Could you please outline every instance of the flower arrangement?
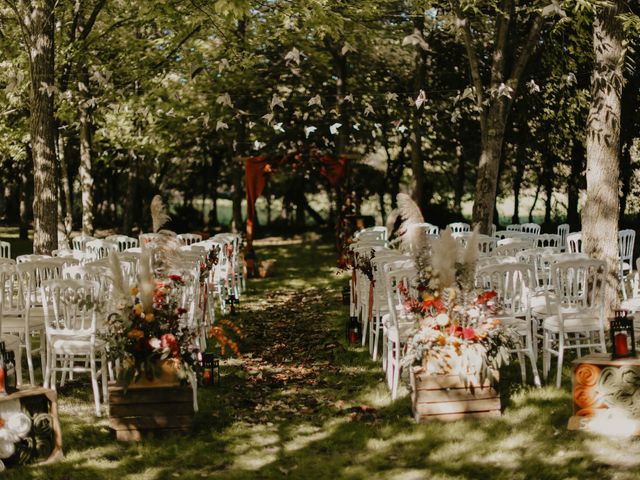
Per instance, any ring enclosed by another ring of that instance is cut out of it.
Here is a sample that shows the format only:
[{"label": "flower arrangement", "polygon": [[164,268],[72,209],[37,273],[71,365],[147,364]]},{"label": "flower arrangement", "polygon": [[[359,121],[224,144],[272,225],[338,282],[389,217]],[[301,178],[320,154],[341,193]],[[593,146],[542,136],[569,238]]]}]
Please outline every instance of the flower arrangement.
[{"label": "flower arrangement", "polygon": [[119,311],[111,314],[107,322],[107,331],[103,338],[109,342],[109,355],[114,359],[120,360],[120,368],[118,372],[118,380],[124,387],[141,379],[154,380],[162,375],[162,361],[166,360],[181,380],[186,380],[193,372],[193,367],[197,359],[196,333],[186,326],[182,319],[187,310],[179,305],[179,299],[184,283],[180,275],[171,275],[166,278],[156,279],[150,287],[146,284],[140,291],[136,286],[130,289],[132,301]]},{"label": "flower arrangement", "polygon": [[181,380],[194,381],[194,366],[198,360],[197,334],[188,324],[185,318],[187,312],[183,304],[183,295],[187,286],[182,276],[173,273],[181,268],[179,251],[181,244],[174,232],[159,229],[170,219],[166,212],[160,196],[155,196],[151,204],[153,231],[159,235],[154,243],[143,247],[139,258],[137,286],[130,288],[123,275],[117,254],[109,255],[114,296],[118,304],[116,311],[108,316],[106,330],[101,337],[107,342],[110,359],[119,361],[118,382],[125,387],[134,382],[145,380],[149,381],[168,374]]},{"label": "flower arrangement", "polygon": [[458,374],[464,383],[468,385],[468,376],[476,376],[481,383],[486,378],[493,379],[490,370],[508,362],[513,340],[512,333],[495,318],[501,312],[495,291],[479,291],[475,284],[475,275],[478,252],[477,231],[471,234],[464,247],[455,239],[449,229],[444,230],[438,239],[430,241],[423,229],[412,228],[412,224],[423,222],[421,213],[409,197],[399,195],[398,201],[404,221],[401,227],[401,246],[412,252],[418,271],[417,285],[399,285],[399,291],[405,300],[404,305],[405,309],[415,321],[403,360],[405,366],[415,364],[421,365],[429,374]]},{"label": "flower arrangement", "polygon": [[204,261],[200,261],[200,282],[203,283],[208,280],[211,270],[214,269],[217,264],[220,251],[220,247],[214,245],[207,253]]}]

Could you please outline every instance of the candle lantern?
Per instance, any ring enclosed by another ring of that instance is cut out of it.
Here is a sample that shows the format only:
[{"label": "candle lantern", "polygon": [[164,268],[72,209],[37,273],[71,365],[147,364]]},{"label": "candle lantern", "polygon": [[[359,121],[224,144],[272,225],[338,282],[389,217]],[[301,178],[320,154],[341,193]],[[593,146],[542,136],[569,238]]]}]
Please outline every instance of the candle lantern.
[{"label": "candle lantern", "polygon": [[617,310],[614,317],[610,322],[610,334],[612,346],[612,359],[628,357],[635,357],[636,353],[635,338],[633,322],[633,317],[629,316],[627,311],[621,310]]},{"label": "candle lantern", "polygon": [[357,316],[350,316],[347,325],[347,340],[349,344],[353,345],[357,343],[360,337],[361,333],[361,324],[359,321]]},{"label": "candle lantern", "polygon": [[202,357],[202,386],[207,387],[215,385],[220,383],[220,376],[219,359],[217,359],[213,353],[204,353]]},{"label": "candle lantern", "polygon": [[351,290],[350,286],[344,286],[342,290],[342,301],[343,305],[349,305],[350,303],[350,294]]}]

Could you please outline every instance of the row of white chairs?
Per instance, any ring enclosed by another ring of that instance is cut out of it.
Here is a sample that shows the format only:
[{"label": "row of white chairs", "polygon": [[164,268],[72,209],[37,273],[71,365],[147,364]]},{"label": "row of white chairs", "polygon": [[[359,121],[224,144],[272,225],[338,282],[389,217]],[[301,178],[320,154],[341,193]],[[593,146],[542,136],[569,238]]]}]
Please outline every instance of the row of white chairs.
[{"label": "row of white chairs", "polygon": [[[100,414],[100,393],[97,385],[101,378],[103,397],[106,391],[106,375],[113,372],[105,359],[105,345],[97,335],[104,323],[108,314],[117,308],[117,298],[113,293],[113,281],[109,257],[83,263],[72,256],[51,257],[42,255],[23,255],[15,260],[0,258],[0,333],[8,348],[16,352],[19,381],[22,385],[21,356],[26,353],[30,383],[35,384],[33,356],[40,353],[44,385],[56,388],[57,373],[61,373],[61,382],[79,372],[90,372],[97,416]],[[227,289],[233,289],[238,298],[245,285],[239,258],[241,238],[233,234],[220,234],[208,240],[196,242],[183,246],[171,263],[172,273],[179,273],[185,282],[180,294],[180,305],[187,311],[183,322],[198,333],[199,348],[205,350],[208,327],[215,321],[215,298],[206,306],[203,285],[211,285],[210,291],[220,294],[220,304],[225,306]],[[140,247],[132,247],[118,254],[123,276],[131,286],[136,284],[140,252]],[[218,262],[203,282],[201,276],[201,266],[214,246]],[[91,298],[99,301],[82,302],[83,309],[69,301],[80,298]]]},{"label": "row of white chairs", "polygon": [[[519,334],[520,341],[514,352],[519,357],[523,380],[526,381],[526,357],[529,361],[536,386],[541,383],[537,367],[538,343],[541,343],[543,355],[543,377],[548,377],[553,355],[558,358],[557,384],[560,384],[564,352],[569,349],[592,349],[605,350],[604,329],[604,282],[606,278],[606,267],[604,262],[591,259],[580,253],[561,253],[554,247],[528,249],[518,252],[518,256],[488,256],[479,260],[477,278],[479,287],[497,290],[504,308],[502,320]],[[409,329],[414,323],[403,310],[404,300],[397,291],[398,278],[403,277],[405,285],[412,285],[410,279],[416,279],[417,272],[410,256],[388,248],[382,227],[378,227],[379,238],[367,235],[367,231],[361,232],[351,249],[356,257],[375,252],[372,261],[372,281],[358,269],[353,271],[351,315],[360,317],[363,323],[362,344],[368,344],[373,358],[377,359],[379,338],[382,334],[382,362],[393,398],[397,395],[401,366],[401,359]]]}]

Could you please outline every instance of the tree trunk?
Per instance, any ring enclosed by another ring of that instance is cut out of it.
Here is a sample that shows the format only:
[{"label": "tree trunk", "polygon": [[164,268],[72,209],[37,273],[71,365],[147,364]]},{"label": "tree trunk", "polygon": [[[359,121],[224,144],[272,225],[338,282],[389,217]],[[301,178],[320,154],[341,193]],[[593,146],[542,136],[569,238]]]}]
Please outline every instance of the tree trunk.
[{"label": "tree trunk", "polygon": [[55,0],[39,0],[33,2],[33,8],[25,22],[30,22],[29,55],[31,78],[31,112],[30,127],[34,172],[34,254],[50,254],[57,246],[57,191],[55,141],[55,125],[53,95],[54,79],[54,10]]},{"label": "tree trunk", "polygon": [[478,167],[472,218],[474,225],[479,225],[481,233],[490,234],[493,220],[501,155],[504,138],[506,119],[506,100],[498,99],[492,102],[487,115],[487,131],[482,133],[481,154]]},{"label": "tree trunk", "polygon": [[456,181],[454,188],[454,212],[458,217],[462,217],[462,201],[465,190],[466,170],[466,157],[464,149],[461,145],[458,149],[457,154]]},{"label": "tree trunk", "polygon": [[82,68],[81,78],[84,88],[80,88],[82,95],[79,108],[80,162],[79,173],[81,188],[82,210],[82,230],[85,235],[92,235],[94,231],[94,199],[93,195],[94,181],[92,173],[92,109],[90,105],[91,95],[89,89],[89,75],[86,65]]},{"label": "tree trunk", "polygon": [[242,184],[244,173],[242,166],[242,161],[238,158],[232,159],[233,167],[232,174],[233,176],[232,181],[233,185],[232,204],[232,232],[240,232],[243,224],[241,204],[244,196],[244,192]]},{"label": "tree trunk", "polygon": [[613,0],[609,7],[599,9],[595,16],[593,37],[595,58],[595,63],[592,78],[592,97],[588,120],[587,143],[587,197],[582,212],[582,232],[584,249],[589,255],[606,261],[608,268],[606,295],[607,317],[618,304],[618,236],[619,202],[618,192],[619,184],[619,157],[621,98],[623,77],[622,70],[624,61],[623,32],[621,21],[616,17],[622,10],[623,0]]},{"label": "tree trunk", "polygon": [[585,148],[581,140],[575,139],[572,146],[570,164],[570,177],[568,178],[567,193],[568,197],[567,204],[567,222],[570,226],[572,231],[580,231],[580,218],[578,212],[578,208],[580,191],[581,179],[584,173],[584,168]]},{"label": "tree trunk", "polygon": [[133,151],[129,151],[129,165],[127,177],[127,186],[124,209],[123,222],[123,232],[127,235],[131,234],[134,221],[134,215],[137,195],[138,171],[138,159],[136,154]]},{"label": "tree trunk", "polygon": [[[411,141],[411,157],[412,179],[411,183],[412,197],[424,215],[426,215],[427,206],[430,200],[430,196],[427,191],[423,152],[422,149],[423,129],[421,123],[422,113],[425,108],[424,104],[419,108],[412,108],[412,129],[410,137]],[[415,68],[414,75],[414,90],[417,95],[421,90],[426,91],[426,75],[427,71],[426,56],[426,52],[420,45],[416,45],[414,55]],[[424,31],[424,17],[420,16],[414,20],[414,28],[422,34]]]},{"label": "tree trunk", "polygon": [[513,180],[514,202],[514,208],[512,218],[512,224],[519,224],[520,222],[519,216],[520,202],[519,202],[523,179],[525,172],[525,155],[526,151],[524,146],[518,146],[515,167],[515,172]]},{"label": "tree trunk", "polygon": [[19,206],[19,238],[22,240],[28,240],[28,235],[30,216],[29,205],[32,204],[30,178],[29,171],[33,169],[31,158],[31,149],[27,147],[27,160],[22,166],[20,173]]},{"label": "tree trunk", "polygon": [[549,228],[551,224],[552,201],[554,181],[554,171],[553,167],[554,163],[559,161],[559,159],[547,151],[545,154],[544,175],[543,173],[544,180],[545,196],[545,212],[543,225],[545,229]]},{"label": "tree trunk", "polygon": [[72,231],[73,227],[73,217],[72,219],[73,209],[72,200],[66,153],[66,146],[63,135],[58,129],[58,149],[59,169],[61,189],[63,198],[64,222],[65,235],[68,239]]}]

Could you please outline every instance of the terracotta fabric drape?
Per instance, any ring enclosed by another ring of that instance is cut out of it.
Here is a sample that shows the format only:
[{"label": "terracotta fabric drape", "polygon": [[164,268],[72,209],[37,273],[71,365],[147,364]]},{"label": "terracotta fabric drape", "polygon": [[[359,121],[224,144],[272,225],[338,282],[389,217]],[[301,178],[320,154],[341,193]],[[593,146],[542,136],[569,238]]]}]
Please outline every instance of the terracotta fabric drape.
[{"label": "terracotta fabric drape", "polygon": [[319,161],[323,162],[319,172],[328,179],[332,186],[334,186],[346,176],[347,170],[346,168],[347,164],[347,158],[342,157],[337,160],[327,156],[321,156]]},{"label": "terracotta fabric drape", "polygon": [[252,240],[253,228],[256,213],[255,206],[256,199],[262,194],[266,185],[265,173],[270,172],[270,166],[267,162],[267,158],[263,156],[247,157],[245,160],[246,198],[247,202],[247,233],[248,241]]}]

